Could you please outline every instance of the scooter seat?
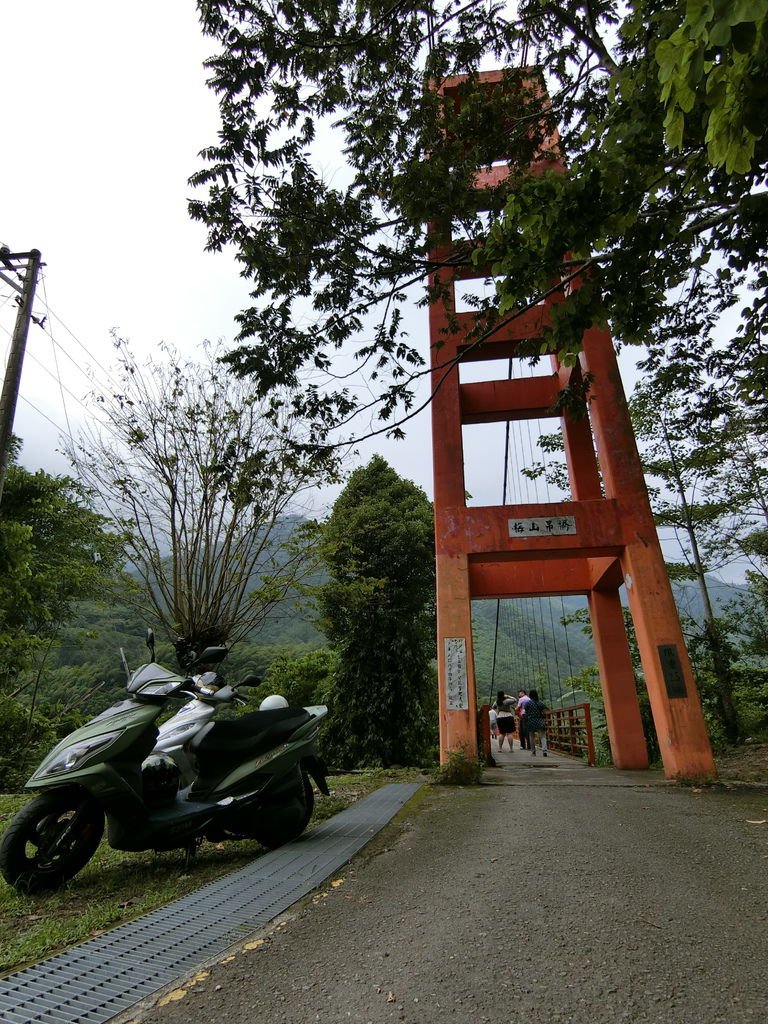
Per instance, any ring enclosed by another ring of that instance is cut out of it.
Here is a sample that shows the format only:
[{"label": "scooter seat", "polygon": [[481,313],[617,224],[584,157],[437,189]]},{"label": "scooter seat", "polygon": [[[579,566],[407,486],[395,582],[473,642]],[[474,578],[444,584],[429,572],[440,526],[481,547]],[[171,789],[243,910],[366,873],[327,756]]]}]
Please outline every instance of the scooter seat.
[{"label": "scooter seat", "polygon": [[249,756],[258,756],[288,739],[293,732],[311,719],[311,715],[303,707],[288,707],[255,712],[241,716],[235,720],[214,722],[203,728],[189,743],[189,749],[192,754],[209,762],[212,756],[227,760]]}]

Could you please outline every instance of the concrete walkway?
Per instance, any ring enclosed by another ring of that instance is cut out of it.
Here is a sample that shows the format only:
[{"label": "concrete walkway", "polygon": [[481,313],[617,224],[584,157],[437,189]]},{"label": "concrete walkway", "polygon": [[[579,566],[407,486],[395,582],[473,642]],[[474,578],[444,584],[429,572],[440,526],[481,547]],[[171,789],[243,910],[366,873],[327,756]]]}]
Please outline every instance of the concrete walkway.
[{"label": "concrete walkway", "polygon": [[768,1018],[768,793],[757,791],[685,788],[670,785],[657,773],[591,769],[564,757],[535,758],[518,751],[502,754],[479,788],[424,787],[378,838],[323,888],[208,969],[165,993],[161,1001],[122,1018],[149,1024],[317,1024],[433,1024],[523,1021],[527,1024],[743,1024]]},{"label": "concrete walkway", "polygon": [[538,748],[534,757],[529,751],[520,748],[518,742],[514,740],[514,749],[510,754],[505,743],[503,752],[495,748],[492,752],[497,767],[485,769],[484,782],[488,784],[519,785],[533,785],[555,781],[562,785],[578,785],[622,787],[628,785],[648,786],[652,785],[671,786],[660,771],[621,771],[614,768],[592,768],[580,759],[549,750],[546,758]]},{"label": "concrete walkway", "polygon": [[[509,776],[509,769],[515,770],[532,769],[574,773],[578,776],[583,776],[584,771],[592,772],[584,761],[549,750],[545,758],[541,750],[537,748],[535,756],[531,755],[530,751],[520,748],[518,740],[513,741],[513,752],[509,752],[506,740],[503,751],[498,750],[496,741],[492,741],[492,755],[501,773],[486,776],[485,781],[503,782],[514,785],[515,779]],[[487,769],[488,773],[494,772],[494,769]]]}]

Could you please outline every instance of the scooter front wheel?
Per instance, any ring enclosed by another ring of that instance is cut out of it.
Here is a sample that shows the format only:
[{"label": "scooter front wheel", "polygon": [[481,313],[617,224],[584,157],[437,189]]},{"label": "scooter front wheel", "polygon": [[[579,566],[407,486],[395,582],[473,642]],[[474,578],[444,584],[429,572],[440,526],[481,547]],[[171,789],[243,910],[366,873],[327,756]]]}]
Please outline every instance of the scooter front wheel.
[{"label": "scooter front wheel", "polygon": [[93,856],[101,840],[104,826],[104,815],[100,806],[84,792],[70,791],[45,793],[33,800],[16,814],[7,829],[0,844],[0,870],[5,880],[19,891],[30,893],[46,889],[55,889],[78,873]]}]

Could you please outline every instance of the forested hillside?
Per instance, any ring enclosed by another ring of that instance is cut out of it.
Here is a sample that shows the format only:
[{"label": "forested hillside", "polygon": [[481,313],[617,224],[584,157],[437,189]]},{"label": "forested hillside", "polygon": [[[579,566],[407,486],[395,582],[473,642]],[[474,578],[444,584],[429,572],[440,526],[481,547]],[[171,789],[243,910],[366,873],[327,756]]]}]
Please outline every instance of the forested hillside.
[{"label": "forested hillside", "polygon": [[477,601],[473,603],[473,628],[478,697],[488,701],[500,688],[512,693],[520,688],[544,687],[553,703],[561,691],[568,688],[564,681],[583,667],[594,664],[595,658],[592,642],[578,622],[563,627],[563,620],[586,606],[586,599],[528,599],[516,601]]},{"label": "forested hillside", "polygon": [[[60,646],[51,652],[41,672],[37,700],[70,706],[77,703],[78,710],[93,714],[108,706],[121,696],[126,679],[120,655],[122,647],[128,664],[132,669],[149,658],[145,642],[147,627],[158,628],[150,616],[141,616],[130,604],[111,600],[108,605],[89,601],[78,608],[78,617],[62,634]],[[250,673],[263,674],[278,654],[295,651],[301,653],[310,648],[323,645],[323,639],[310,620],[309,612],[301,610],[295,602],[286,601],[272,612],[257,635],[235,646],[225,665],[226,672],[235,680]],[[169,640],[157,632],[157,659],[165,665],[176,667]],[[31,676],[19,684],[32,683]]]},{"label": "forested hillside", "polygon": [[[473,627],[478,698],[484,702],[499,688],[509,690],[536,685],[548,689],[551,702],[567,688],[566,679],[595,662],[593,643],[578,621],[564,627],[561,621],[587,606],[583,597],[511,601],[480,601],[473,602]],[[122,647],[131,669],[147,659],[146,628],[157,624],[134,610],[130,604],[113,599],[107,604],[88,602],[79,605],[77,620],[62,633],[60,646],[52,650],[41,672],[36,700],[70,706],[92,715],[120,698],[126,679],[119,652]],[[257,633],[234,647],[223,668],[233,681],[251,673],[263,676],[278,655],[299,655],[327,644],[314,622],[316,614],[308,601],[288,600],[273,610]],[[675,583],[681,611],[695,618],[699,610],[699,599],[693,583]],[[157,660],[173,666],[174,662],[169,641],[158,633]],[[740,588],[722,586],[714,592],[720,606],[735,598]],[[36,678],[31,675],[21,682],[29,694]]]}]

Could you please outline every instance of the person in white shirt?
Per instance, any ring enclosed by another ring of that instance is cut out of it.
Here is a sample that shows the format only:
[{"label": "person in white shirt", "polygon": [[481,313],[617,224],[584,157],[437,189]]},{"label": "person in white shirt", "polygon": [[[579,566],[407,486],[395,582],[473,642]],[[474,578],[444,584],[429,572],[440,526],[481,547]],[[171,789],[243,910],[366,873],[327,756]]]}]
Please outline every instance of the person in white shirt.
[{"label": "person in white shirt", "polygon": [[528,739],[525,718],[526,705],[530,703],[530,699],[524,689],[519,689],[516,705],[517,729],[521,749],[528,749],[530,745]]}]

